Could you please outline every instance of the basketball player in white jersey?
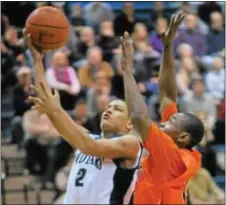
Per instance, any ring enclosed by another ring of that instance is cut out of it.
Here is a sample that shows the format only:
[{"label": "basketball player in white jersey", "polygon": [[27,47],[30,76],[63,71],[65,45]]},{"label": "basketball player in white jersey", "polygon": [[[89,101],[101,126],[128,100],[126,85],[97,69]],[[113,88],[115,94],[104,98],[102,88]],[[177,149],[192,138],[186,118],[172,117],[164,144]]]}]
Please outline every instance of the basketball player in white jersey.
[{"label": "basketball player in white jersey", "polygon": [[133,191],[142,153],[142,146],[139,140],[139,130],[131,130],[133,129],[127,107],[124,101],[118,100],[111,102],[108,107],[104,112],[101,119],[101,128],[102,132],[99,136],[91,134],[82,127],[76,124],[62,108],[60,104],[59,95],[56,90],[53,95],[44,78],[44,71],[42,61],[42,54],[32,46],[29,36],[24,30],[25,40],[33,55],[35,66],[35,89],[37,93],[37,97],[29,97],[35,104],[33,108],[42,112],[46,113],[53,124],[66,141],[72,145],[78,151],[75,151],[75,157],[70,174],[67,187],[66,195],[64,201],[65,204],[128,204],[131,200]]}]

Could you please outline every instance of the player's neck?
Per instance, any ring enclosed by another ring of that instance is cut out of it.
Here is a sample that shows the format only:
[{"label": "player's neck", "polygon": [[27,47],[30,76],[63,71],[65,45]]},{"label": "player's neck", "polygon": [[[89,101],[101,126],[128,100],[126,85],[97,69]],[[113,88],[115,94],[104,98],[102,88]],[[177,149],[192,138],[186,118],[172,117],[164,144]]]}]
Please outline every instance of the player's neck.
[{"label": "player's neck", "polygon": [[106,132],[101,132],[101,138],[106,138],[107,139],[112,137],[113,136],[119,135],[123,135],[123,133],[116,133],[108,132],[110,133]]}]

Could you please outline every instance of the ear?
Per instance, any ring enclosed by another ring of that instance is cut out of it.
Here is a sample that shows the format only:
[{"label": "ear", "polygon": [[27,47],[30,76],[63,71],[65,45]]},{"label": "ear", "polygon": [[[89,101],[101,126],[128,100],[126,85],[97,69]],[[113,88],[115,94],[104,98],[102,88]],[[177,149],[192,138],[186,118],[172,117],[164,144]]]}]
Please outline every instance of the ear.
[{"label": "ear", "polygon": [[128,130],[129,130],[133,129],[133,125],[130,119],[127,123],[126,128]]},{"label": "ear", "polygon": [[182,132],[177,139],[177,143],[182,145],[185,146],[189,143],[191,137],[190,134],[186,133],[187,132]]}]

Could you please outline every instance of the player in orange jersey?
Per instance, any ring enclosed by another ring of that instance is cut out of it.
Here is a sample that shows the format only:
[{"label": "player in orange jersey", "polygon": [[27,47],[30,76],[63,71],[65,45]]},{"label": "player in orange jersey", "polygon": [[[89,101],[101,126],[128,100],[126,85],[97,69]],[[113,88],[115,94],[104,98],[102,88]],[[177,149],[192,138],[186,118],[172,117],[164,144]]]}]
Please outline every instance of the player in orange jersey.
[{"label": "player in orange jersey", "polygon": [[200,168],[201,160],[200,154],[192,148],[200,142],[204,134],[204,127],[201,121],[195,116],[189,113],[178,113],[177,108],[177,90],[173,54],[173,40],[180,24],[186,15],[181,12],[177,14],[172,16],[169,28],[163,36],[164,49],[159,76],[159,85],[160,91],[159,95],[160,101],[160,109],[162,122],[159,127],[149,118],[146,106],[138,89],[132,73],[132,65],[133,47],[129,37],[128,33],[125,33],[122,43],[123,52],[122,63],[126,100],[127,104],[129,108],[133,124],[140,133],[144,146],[149,151],[149,156],[144,160],[139,179],[138,179],[134,195],[134,204],[186,204],[186,184],[197,172]]}]

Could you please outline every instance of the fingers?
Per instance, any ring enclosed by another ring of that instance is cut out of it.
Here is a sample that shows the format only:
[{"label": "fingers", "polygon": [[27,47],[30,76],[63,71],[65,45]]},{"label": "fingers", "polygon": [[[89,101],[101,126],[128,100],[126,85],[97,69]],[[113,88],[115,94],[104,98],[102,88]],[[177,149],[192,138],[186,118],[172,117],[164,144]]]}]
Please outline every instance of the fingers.
[{"label": "fingers", "polygon": [[172,15],[169,27],[170,31],[173,32],[173,31],[175,32],[178,28],[181,23],[184,19],[186,15],[183,11],[179,11],[179,12],[173,15]]},{"label": "fingers", "polygon": [[39,84],[38,84],[35,86],[31,84],[30,86],[32,90],[33,89],[37,95],[38,96],[44,101],[45,97],[43,92]]},{"label": "fingers", "polygon": [[57,97],[59,97],[59,93],[58,89],[55,88],[54,91],[54,95]]},{"label": "fingers", "polygon": [[38,57],[40,59],[42,59],[44,55],[41,49],[42,48],[38,48],[32,44],[31,36],[24,27],[23,32],[23,37],[25,41],[26,44],[33,54],[34,55],[35,53],[37,58]]},{"label": "fingers", "polygon": [[39,92],[38,88],[36,88],[32,83],[30,86],[31,90],[32,88],[39,96],[40,94],[40,90]]},{"label": "fingers", "polygon": [[41,88],[43,92],[46,97],[49,96],[50,93],[48,93],[47,87],[44,82],[43,80],[39,83]]},{"label": "fingers", "polygon": [[23,28],[23,36],[27,45],[30,49],[33,49],[33,47],[31,43],[31,39],[30,35],[25,28],[24,30]]},{"label": "fingers", "polygon": [[124,38],[122,37],[120,37],[121,42],[122,56],[125,57],[125,49]]},{"label": "fingers", "polygon": [[175,16],[175,23],[177,26],[180,25],[180,24],[184,19],[186,15],[183,11],[179,11]]},{"label": "fingers", "polygon": [[37,105],[41,106],[44,105],[42,100],[40,98],[36,97],[29,96],[28,100],[36,105]]}]

